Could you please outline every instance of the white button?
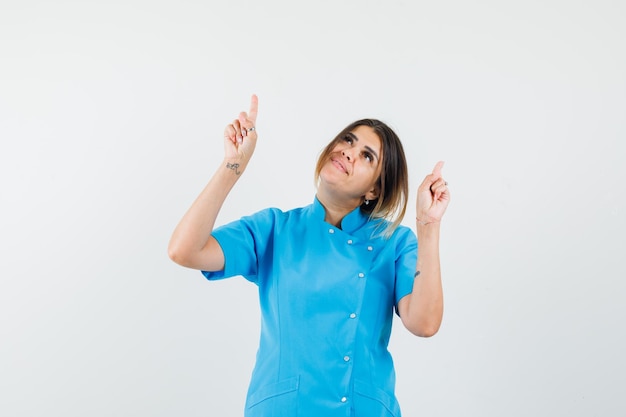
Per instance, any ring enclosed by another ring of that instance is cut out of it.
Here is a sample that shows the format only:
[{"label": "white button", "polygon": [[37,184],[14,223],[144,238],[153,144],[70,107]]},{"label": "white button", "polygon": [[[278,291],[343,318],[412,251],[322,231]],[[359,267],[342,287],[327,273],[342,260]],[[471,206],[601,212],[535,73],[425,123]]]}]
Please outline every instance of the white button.
[{"label": "white button", "polygon": [[329,233],[332,234],[334,233],[334,229],[329,229]]},{"label": "white button", "polygon": [[348,240],[347,242],[350,246],[353,242],[352,240]]},{"label": "white button", "polygon": [[373,249],[373,247],[372,246],[368,246],[367,250],[370,251],[374,250]]},{"label": "white button", "polygon": [[343,360],[346,362],[348,362],[350,359],[350,357],[348,356],[344,356]]},{"label": "white button", "polygon": [[342,404],[343,403],[347,402],[347,398],[346,397],[342,397],[341,400]]},{"label": "white button", "polygon": [[364,273],[360,273],[357,275],[361,278],[363,278],[365,276]]},{"label": "white button", "polygon": [[351,313],[349,317],[352,319],[356,318],[356,314],[355,313]]}]

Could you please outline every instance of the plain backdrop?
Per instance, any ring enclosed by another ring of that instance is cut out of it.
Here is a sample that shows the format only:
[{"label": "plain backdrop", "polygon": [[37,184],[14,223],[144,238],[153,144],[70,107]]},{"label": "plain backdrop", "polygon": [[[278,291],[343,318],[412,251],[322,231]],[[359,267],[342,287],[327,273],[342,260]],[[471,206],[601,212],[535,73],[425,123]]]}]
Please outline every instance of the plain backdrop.
[{"label": "plain backdrop", "polygon": [[379,118],[391,125],[403,140],[410,166],[411,198],[404,224],[413,227],[415,189],[439,159],[443,161],[453,199],[442,224],[441,251],[446,307],[442,330],[430,340],[413,337],[396,321],[390,346],[397,368],[397,393],[404,416],[622,416],[626,414],[625,250],[626,6],[623,1],[412,1],[404,0],[240,1],[23,1],[0,0],[0,416],[240,416],[260,334],[256,287],[239,277],[211,284],[198,273],[170,262],[166,249],[173,228],[221,162],[223,127],[248,107],[251,93],[259,95],[258,144],[254,158],[220,213],[219,224],[270,206],[288,209],[311,203],[314,195],[313,170],[319,151],[345,125],[363,116]]}]

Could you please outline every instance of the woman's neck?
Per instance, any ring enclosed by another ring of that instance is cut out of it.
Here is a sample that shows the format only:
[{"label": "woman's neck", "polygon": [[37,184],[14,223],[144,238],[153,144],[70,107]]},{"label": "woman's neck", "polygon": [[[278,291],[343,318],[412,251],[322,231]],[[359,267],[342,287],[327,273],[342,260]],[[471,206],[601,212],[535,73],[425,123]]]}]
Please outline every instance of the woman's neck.
[{"label": "woman's neck", "polygon": [[346,215],[351,212],[360,205],[360,201],[338,201],[318,191],[317,197],[325,210],[325,222],[340,228],[341,222]]}]

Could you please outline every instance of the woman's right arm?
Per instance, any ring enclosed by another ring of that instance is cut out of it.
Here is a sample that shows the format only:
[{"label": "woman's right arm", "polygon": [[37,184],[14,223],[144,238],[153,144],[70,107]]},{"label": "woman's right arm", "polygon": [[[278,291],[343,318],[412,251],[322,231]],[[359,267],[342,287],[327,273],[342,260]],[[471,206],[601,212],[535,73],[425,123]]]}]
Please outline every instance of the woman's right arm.
[{"label": "woman's right arm", "polygon": [[249,113],[242,112],[236,120],[226,126],[224,133],[225,155],[224,160],[206,186],[180,221],[173,233],[169,243],[168,250],[169,257],[175,262],[186,267],[208,271],[218,271],[224,269],[224,254],[218,242],[211,236],[217,216],[228,194],[245,169],[254,151],[257,138],[257,133],[255,128],[258,106],[258,98],[253,94]]}]

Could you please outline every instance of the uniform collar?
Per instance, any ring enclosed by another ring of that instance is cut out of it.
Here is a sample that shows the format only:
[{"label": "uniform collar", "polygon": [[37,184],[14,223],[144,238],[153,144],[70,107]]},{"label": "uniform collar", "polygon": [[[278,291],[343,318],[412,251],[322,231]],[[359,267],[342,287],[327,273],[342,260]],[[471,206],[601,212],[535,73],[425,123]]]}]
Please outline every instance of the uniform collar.
[{"label": "uniform collar", "polygon": [[[363,213],[359,206],[342,218],[340,229],[349,234],[352,234],[364,226],[369,221],[369,216]],[[312,206],[312,214],[314,218],[324,222],[326,214],[325,208],[323,206],[316,196]]]}]

